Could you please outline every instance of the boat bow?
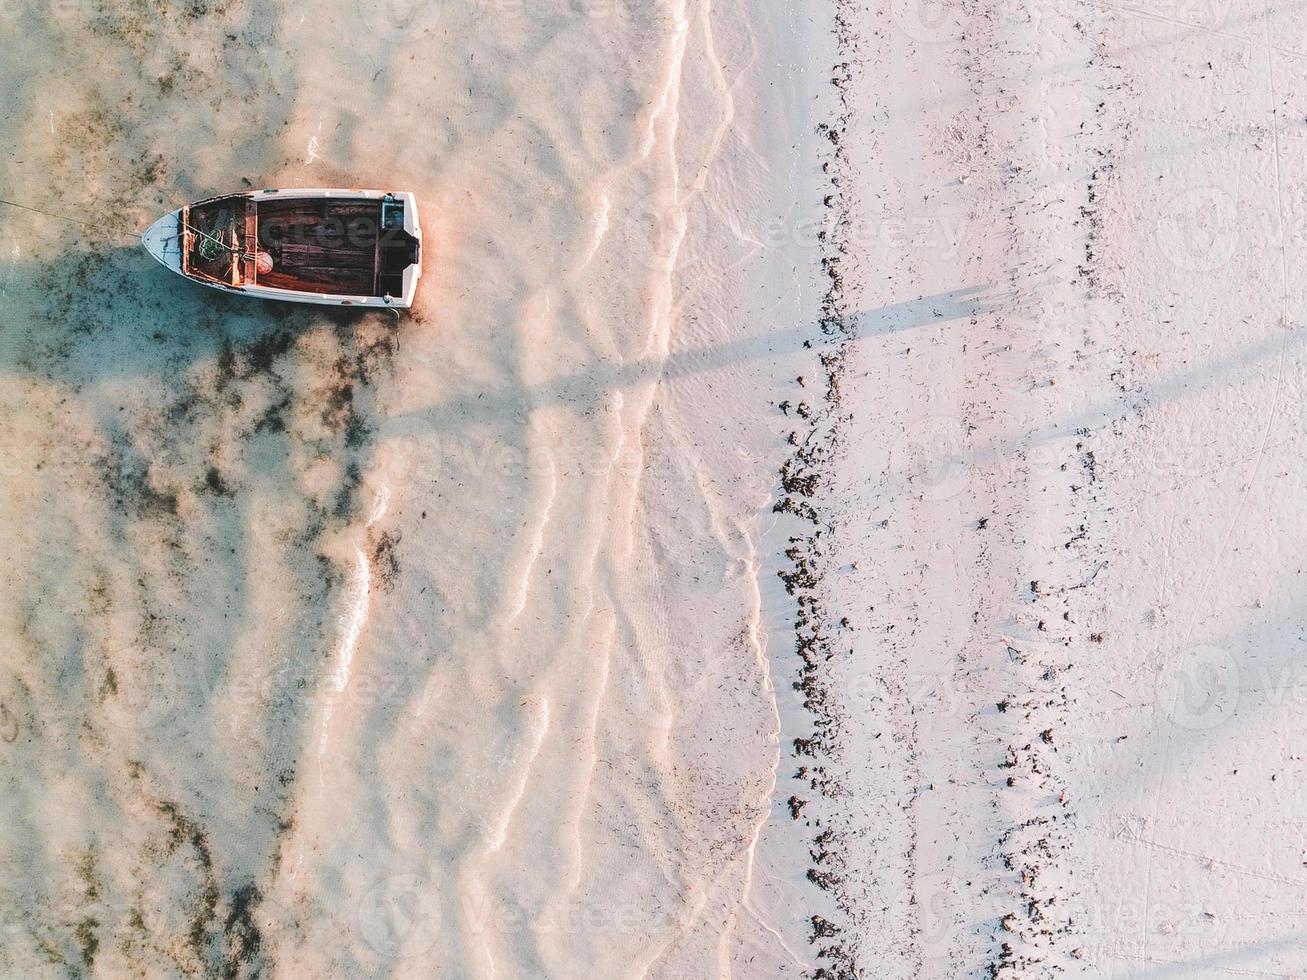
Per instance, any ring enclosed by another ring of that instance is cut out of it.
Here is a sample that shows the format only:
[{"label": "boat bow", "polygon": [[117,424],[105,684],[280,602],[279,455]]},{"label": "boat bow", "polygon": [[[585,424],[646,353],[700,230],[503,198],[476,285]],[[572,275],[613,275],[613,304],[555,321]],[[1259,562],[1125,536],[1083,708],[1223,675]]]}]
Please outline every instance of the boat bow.
[{"label": "boat bow", "polygon": [[161,217],[150,226],[142,236],[142,241],[145,248],[154,258],[171,271],[182,273],[182,258],[183,240],[181,234],[181,208]]}]

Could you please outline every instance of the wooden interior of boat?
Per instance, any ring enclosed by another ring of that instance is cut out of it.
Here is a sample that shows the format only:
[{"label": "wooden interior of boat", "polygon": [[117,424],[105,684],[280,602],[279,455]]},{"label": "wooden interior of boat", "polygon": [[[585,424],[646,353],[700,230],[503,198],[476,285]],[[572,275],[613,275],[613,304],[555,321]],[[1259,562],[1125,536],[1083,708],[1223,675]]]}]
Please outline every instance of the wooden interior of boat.
[{"label": "wooden interior of boat", "polygon": [[403,290],[403,271],[418,258],[418,242],[403,230],[403,210],[400,202],[338,198],[273,198],[256,202],[243,194],[191,206],[188,215],[187,273],[233,286],[254,285],[297,291],[352,296],[399,295]]},{"label": "wooden interior of boat", "polygon": [[262,201],[258,206],[258,247],[272,257],[272,271],[256,275],[260,285],[292,290],[367,296],[376,295],[381,203],[375,200],[301,199]]}]

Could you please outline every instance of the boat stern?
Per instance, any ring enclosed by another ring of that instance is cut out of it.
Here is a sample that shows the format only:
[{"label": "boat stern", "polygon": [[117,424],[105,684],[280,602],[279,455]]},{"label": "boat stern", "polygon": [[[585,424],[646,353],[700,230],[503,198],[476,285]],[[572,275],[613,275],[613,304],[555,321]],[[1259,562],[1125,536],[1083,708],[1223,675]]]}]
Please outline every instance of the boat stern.
[{"label": "boat stern", "polygon": [[183,248],[182,225],[182,208],[161,217],[150,226],[142,236],[142,243],[147,252],[168,269],[178,273],[183,273],[182,252]]},{"label": "boat stern", "polygon": [[396,305],[402,308],[410,308],[413,304],[419,280],[422,275],[423,250],[424,246],[421,227],[419,221],[416,196],[410,192],[404,192],[394,195],[404,201],[404,230],[416,240],[413,261],[402,272],[402,289]]},{"label": "boat stern", "polygon": [[411,192],[389,192],[381,198],[381,226],[378,241],[375,294],[372,299],[379,300],[381,305],[394,308],[408,308],[412,305],[421,273],[422,253],[422,234],[418,218],[416,198]]}]

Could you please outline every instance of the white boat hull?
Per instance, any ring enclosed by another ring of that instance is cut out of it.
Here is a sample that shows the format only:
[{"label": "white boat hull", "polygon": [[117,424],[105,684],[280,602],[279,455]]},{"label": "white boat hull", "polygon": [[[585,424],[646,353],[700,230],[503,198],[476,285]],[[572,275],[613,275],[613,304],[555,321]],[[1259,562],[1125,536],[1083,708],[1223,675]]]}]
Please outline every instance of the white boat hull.
[{"label": "white boat hull", "polygon": [[[184,267],[182,221],[186,208],[180,208],[162,216],[150,226],[142,236],[144,248],[163,266],[197,284],[227,292],[263,299],[322,305],[387,309],[411,308],[422,273],[420,257],[422,237],[415,195],[407,192],[395,192],[389,196],[404,203],[404,230],[418,241],[420,259],[404,270],[402,290],[396,296],[376,296],[303,291],[253,284],[232,285],[188,274]],[[388,192],[376,190],[341,189],[287,189],[254,191],[245,196],[256,202],[282,200],[324,198],[383,202]]]}]

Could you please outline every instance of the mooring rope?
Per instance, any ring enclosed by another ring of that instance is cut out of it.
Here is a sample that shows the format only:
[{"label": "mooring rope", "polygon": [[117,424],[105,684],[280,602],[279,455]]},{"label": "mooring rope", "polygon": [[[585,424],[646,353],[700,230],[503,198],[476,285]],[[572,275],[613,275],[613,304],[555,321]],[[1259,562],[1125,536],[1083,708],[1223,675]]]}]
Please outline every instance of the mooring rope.
[{"label": "mooring rope", "polygon": [[[1,204],[35,213],[41,214],[86,227],[90,227],[92,223],[53,212],[2,199],[0,199]],[[132,233],[138,237],[142,236],[137,233]]]},{"label": "mooring rope", "polygon": [[[3,199],[0,199],[0,204],[30,212],[44,215],[85,227],[92,227],[93,223],[54,212]],[[183,222],[179,224],[184,231],[191,231],[217,246],[231,253],[239,255],[243,259],[252,259],[257,258],[256,253],[248,252],[227,244],[202,230]],[[126,232],[134,237],[143,239],[143,233],[135,232]],[[182,231],[165,237],[170,238],[181,237]]]}]

